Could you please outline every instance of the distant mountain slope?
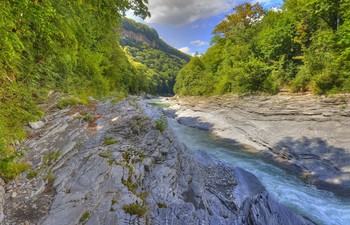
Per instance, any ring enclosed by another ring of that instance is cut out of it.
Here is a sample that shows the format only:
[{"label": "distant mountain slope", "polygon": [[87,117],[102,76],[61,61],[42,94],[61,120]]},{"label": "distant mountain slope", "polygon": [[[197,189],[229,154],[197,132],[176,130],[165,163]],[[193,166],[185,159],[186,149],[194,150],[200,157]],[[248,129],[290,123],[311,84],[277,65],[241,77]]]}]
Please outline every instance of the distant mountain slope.
[{"label": "distant mountain slope", "polygon": [[124,47],[125,51],[131,55],[134,60],[143,64],[153,71],[152,82],[154,84],[155,92],[164,95],[170,95],[174,94],[173,89],[178,71],[190,60],[190,56],[170,46],[159,38],[157,31],[143,24],[139,23],[127,18],[122,18],[123,32],[120,39],[120,44]]}]

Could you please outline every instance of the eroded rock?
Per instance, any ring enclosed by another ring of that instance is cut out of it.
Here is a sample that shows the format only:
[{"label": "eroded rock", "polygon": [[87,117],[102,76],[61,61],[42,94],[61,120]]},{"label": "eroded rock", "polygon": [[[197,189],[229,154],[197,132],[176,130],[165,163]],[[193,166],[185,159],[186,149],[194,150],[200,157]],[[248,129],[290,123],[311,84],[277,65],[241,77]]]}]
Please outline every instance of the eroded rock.
[{"label": "eroded rock", "polygon": [[[156,129],[155,120],[163,116],[163,112],[131,99],[117,103],[102,103],[98,105],[94,122],[87,125],[67,112],[64,117],[57,116],[51,119],[48,130],[41,136],[27,142],[31,148],[27,159],[41,163],[33,163],[38,171],[38,176],[28,181],[23,175],[20,180],[9,184],[19,201],[8,202],[11,195],[9,191],[6,199],[5,224],[41,224],[45,225],[96,224],[106,225],[113,224],[245,224],[313,224],[279,204],[271,198],[255,176],[240,169],[228,166],[213,159],[201,152],[191,155],[170,130],[161,131]],[[41,185],[44,180],[44,191]]]},{"label": "eroded rock", "polygon": [[303,95],[292,96],[283,94],[274,96],[245,96],[241,97],[232,95],[201,98],[197,97],[180,98],[166,101],[172,105],[169,110],[171,114],[175,114],[178,121],[185,125],[200,128],[205,124],[210,127],[211,132],[221,138],[230,139],[247,146],[251,146],[254,151],[262,156],[273,160],[284,168],[299,174],[310,183],[321,189],[328,190],[343,196],[350,196],[350,171],[349,167],[350,153],[350,143],[348,139],[350,120],[348,116],[350,112],[350,95],[332,98]]}]

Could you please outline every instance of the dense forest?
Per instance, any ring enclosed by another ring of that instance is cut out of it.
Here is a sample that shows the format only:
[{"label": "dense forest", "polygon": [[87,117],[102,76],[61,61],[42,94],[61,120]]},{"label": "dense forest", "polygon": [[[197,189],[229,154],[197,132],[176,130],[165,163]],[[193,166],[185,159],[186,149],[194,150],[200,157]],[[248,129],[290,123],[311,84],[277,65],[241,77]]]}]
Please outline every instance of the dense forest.
[{"label": "dense forest", "polygon": [[138,15],[144,18],[149,15],[145,0],[104,0],[98,1],[88,0],[80,1],[58,0],[9,0],[0,2],[0,134],[0,177],[11,178],[17,175],[27,165],[15,164],[13,160],[22,152],[14,147],[17,141],[26,137],[24,126],[28,121],[34,121],[43,116],[43,112],[38,109],[37,104],[46,100],[50,91],[58,91],[75,96],[82,102],[86,101],[88,96],[98,97],[115,94],[122,95],[129,93],[148,92],[151,80],[145,72],[147,67],[131,60],[123,50],[118,41],[119,35],[117,28],[120,24],[120,19],[124,11],[131,9]]},{"label": "dense forest", "polygon": [[[190,56],[181,52],[178,50],[170,46],[160,39],[158,33],[153,29],[141,23],[139,23],[127,18],[123,18],[122,23],[124,31],[131,32],[134,38],[123,35],[120,39],[120,43],[124,48],[125,52],[131,55],[134,61],[141,63],[148,67],[151,80],[150,92],[165,95],[174,95],[173,89],[178,72],[185,64],[189,62]],[[137,39],[143,39],[141,40],[135,40]]]},{"label": "dense forest", "polygon": [[281,9],[264,10],[258,3],[253,5],[247,3],[237,6],[231,14],[227,15],[225,20],[218,24],[213,32],[212,45],[203,56],[193,58],[179,73],[175,87],[176,94],[185,95],[205,95],[229,93],[276,93],[283,88],[295,92],[311,91],[316,94],[327,94],[350,91],[350,0],[285,0]]}]

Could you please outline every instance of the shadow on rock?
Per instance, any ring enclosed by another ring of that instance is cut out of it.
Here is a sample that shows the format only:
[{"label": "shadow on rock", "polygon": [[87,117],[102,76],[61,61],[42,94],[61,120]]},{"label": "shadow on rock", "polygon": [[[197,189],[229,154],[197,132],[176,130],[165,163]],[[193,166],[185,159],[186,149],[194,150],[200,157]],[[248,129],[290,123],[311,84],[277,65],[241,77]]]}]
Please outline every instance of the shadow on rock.
[{"label": "shadow on rock", "polygon": [[298,139],[294,139],[290,137],[286,137],[286,138],[277,143],[279,153],[285,152],[289,153],[289,161],[301,168],[306,175],[308,181],[318,187],[322,189],[328,190],[340,195],[350,196],[350,167],[349,162],[350,154],[344,149],[330,145],[327,141],[320,138],[309,138],[305,137]]},{"label": "shadow on rock", "polygon": [[213,124],[206,122],[200,121],[202,120],[198,117],[181,117],[176,120],[182,125],[183,125],[199,129],[201,130],[210,131],[213,129]]}]

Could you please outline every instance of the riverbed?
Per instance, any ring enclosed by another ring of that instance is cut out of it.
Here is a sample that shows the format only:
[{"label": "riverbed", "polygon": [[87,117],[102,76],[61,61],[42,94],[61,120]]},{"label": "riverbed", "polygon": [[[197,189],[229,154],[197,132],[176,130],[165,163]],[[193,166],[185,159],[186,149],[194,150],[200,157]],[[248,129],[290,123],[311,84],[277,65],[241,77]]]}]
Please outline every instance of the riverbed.
[{"label": "riverbed", "polygon": [[[191,152],[203,151],[216,158],[230,165],[242,168],[252,173],[257,176],[266,188],[275,198],[279,202],[287,206],[297,213],[309,218],[318,224],[325,225],[345,225],[350,223],[350,198],[346,197],[339,197],[328,191],[320,190],[313,186],[301,180],[294,174],[290,174],[277,166],[258,157],[258,155],[245,150],[241,145],[231,142],[217,136],[209,131],[204,131],[179,124],[174,118],[168,118],[169,126],[173,131],[182,143],[184,143]],[[163,104],[162,107],[168,106]]]}]

